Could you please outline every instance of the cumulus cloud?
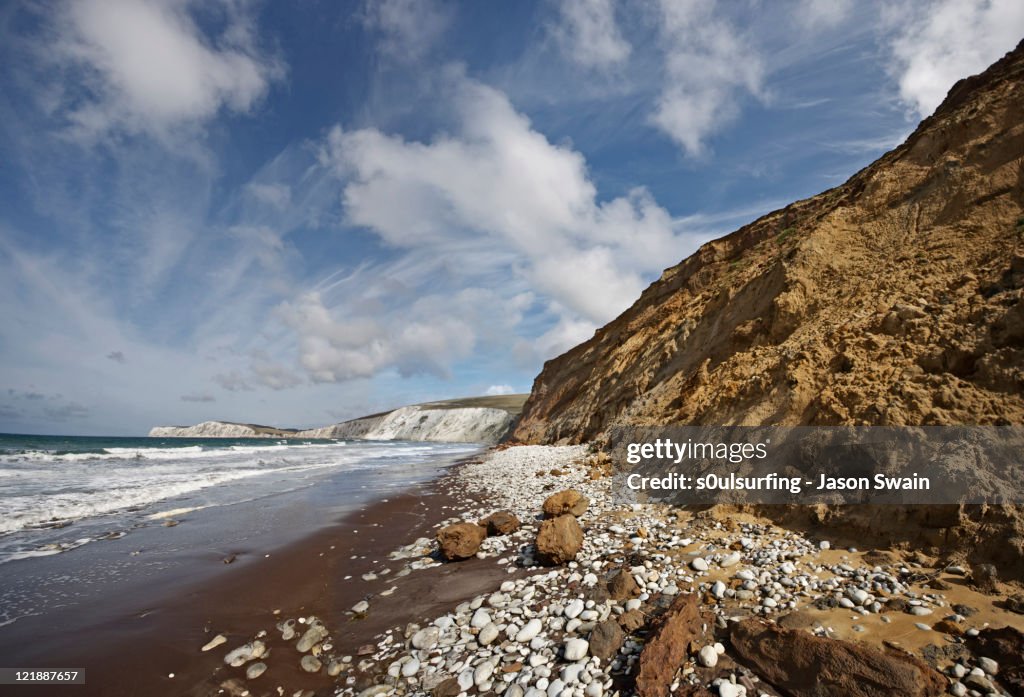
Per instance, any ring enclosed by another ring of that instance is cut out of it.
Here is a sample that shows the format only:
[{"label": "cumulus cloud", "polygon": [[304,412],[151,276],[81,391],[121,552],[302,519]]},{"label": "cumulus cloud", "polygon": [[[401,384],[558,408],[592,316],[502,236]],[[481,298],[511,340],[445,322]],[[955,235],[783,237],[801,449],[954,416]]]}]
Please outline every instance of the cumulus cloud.
[{"label": "cumulus cloud", "polygon": [[623,37],[617,24],[612,0],[567,0],[559,3],[560,20],[554,31],[564,53],[575,63],[588,68],[604,69],[620,64],[628,59],[631,52],[631,46]]},{"label": "cumulus cloud", "polygon": [[515,392],[514,388],[510,385],[506,384],[500,384],[498,385],[492,385],[487,388],[485,394],[489,396],[497,396],[514,394]]},{"label": "cumulus cloud", "polygon": [[[265,96],[272,82],[282,77],[285,69],[279,59],[260,52],[248,3],[220,0],[209,3],[151,0],[76,0],[56,4],[55,39],[44,48],[69,83],[57,108],[78,136],[93,137],[114,130],[162,134],[179,125],[201,123],[223,110],[247,113]],[[204,12],[220,12],[223,28],[217,35],[206,35],[192,18],[192,11],[201,7]]]},{"label": "cumulus cloud", "polygon": [[567,145],[553,144],[511,105],[506,95],[453,69],[446,75],[444,97],[454,110],[455,127],[426,142],[412,141],[374,129],[332,129],[324,144],[320,162],[340,178],[346,222],[373,232],[392,250],[393,262],[357,269],[350,275],[281,305],[276,316],[296,333],[301,368],[316,382],[331,382],[367,378],[390,370],[400,375],[448,376],[454,362],[495,346],[531,366],[583,340],[630,305],[654,276],[683,257],[693,245],[673,228],[671,217],[644,188],[602,201],[582,155]]},{"label": "cumulus cloud", "polygon": [[461,123],[457,136],[441,135],[429,143],[411,142],[370,129],[348,131],[336,127],[330,134],[324,157],[346,181],[342,195],[349,223],[373,230],[387,243],[400,248],[445,253],[485,248],[504,251],[515,260],[517,273],[573,316],[579,315],[594,323],[604,323],[630,305],[645,284],[645,276],[679,260],[680,240],[672,231],[670,217],[643,188],[609,201],[599,201],[582,155],[566,146],[552,144],[513,108],[503,93],[464,77],[455,77],[452,98]]},{"label": "cumulus cloud", "polygon": [[418,303],[404,311],[391,314],[387,320],[360,313],[353,305],[333,310],[325,306],[319,293],[311,292],[292,302],[284,303],[279,309],[284,322],[293,328],[300,338],[299,352],[301,364],[315,382],[332,382],[371,377],[386,370],[394,370],[406,377],[423,373],[449,378],[449,365],[452,360],[468,356],[476,345],[476,331],[451,308],[445,307],[441,312],[427,312],[425,307],[415,307],[430,303],[433,299]]},{"label": "cumulus cloud", "polygon": [[665,52],[664,85],[652,117],[653,123],[680,145],[688,155],[697,156],[704,152],[707,138],[733,121],[739,113],[739,101],[746,95],[760,96],[764,75],[763,62],[752,48],[752,42],[717,12],[715,2],[669,0],[658,0],[660,39]]},{"label": "cumulus cloud", "polygon": [[943,0],[936,2],[894,4],[889,7],[888,20],[895,30],[890,43],[901,99],[920,116],[930,115],[941,102],[957,80],[982,71],[1018,43],[1024,35],[1024,4],[1016,0]]},{"label": "cumulus cloud", "polygon": [[215,397],[207,393],[191,393],[180,396],[180,400],[185,402],[200,403],[211,403],[216,401]]}]

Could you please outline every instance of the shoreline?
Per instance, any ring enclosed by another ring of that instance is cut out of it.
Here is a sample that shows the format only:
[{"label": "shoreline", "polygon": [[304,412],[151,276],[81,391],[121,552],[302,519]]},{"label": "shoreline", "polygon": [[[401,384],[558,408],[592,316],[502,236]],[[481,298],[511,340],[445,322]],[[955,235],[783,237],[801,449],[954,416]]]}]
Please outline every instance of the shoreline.
[{"label": "shoreline", "polygon": [[[265,549],[256,542],[236,548],[232,564],[224,565],[219,557],[204,555],[205,563],[217,566],[197,582],[183,581],[178,590],[163,588],[154,597],[143,593],[117,601],[124,611],[88,627],[89,642],[84,646],[79,633],[65,633],[59,630],[60,617],[26,617],[0,631],[0,646],[6,663],[19,668],[51,668],[57,664],[86,670],[86,685],[47,687],[59,694],[90,695],[156,695],[209,694],[207,680],[224,666],[218,651],[201,652],[197,649],[218,633],[232,638],[245,632],[256,618],[266,617],[272,630],[275,609],[294,614],[326,614],[359,601],[362,595],[379,592],[386,578],[373,582],[362,581],[361,575],[386,564],[393,536],[407,537],[419,529],[430,532],[432,511],[443,509],[450,497],[445,484],[454,469],[478,454],[461,458],[433,479],[382,496],[290,542],[278,542]],[[4,687],[20,694],[39,694],[36,686]],[[299,684],[310,683],[310,676],[297,670],[294,676]],[[350,634],[363,633],[357,626]]]},{"label": "shoreline", "polygon": [[[453,465],[438,478],[371,505],[269,556],[242,563],[218,580],[189,588],[151,613],[108,628],[120,639],[66,654],[86,660],[87,687],[76,686],[74,695],[338,695],[365,697],[430,693],[444,697],[491,692],[515,697],[549,695],[600,697],[632,684],[644,663],[643,650],[676,599],[697,598],[713,630],[704,640],[717,651],[712,665],[692,653],[666,679],[681,694],[779,694],[734,656],[728,632],[745,618],[763,618],[833,642],[907,651],[954,678],[958,660],[965,672],[978,662],[961,646],[968,632],[1007,625],[1024,631],[1024,618],[995,603],[1016,589],[1002,585],[999,597],[970,588],[966,569],[945,568],[919,553],[831,548],[830,541],[744,513],[689,512],[659,504],[625,504],[614,501],[607,472],[583,447],[520,446],[487,451]],[[579,518],[585,537],[576,560],[554,567],[537,567],[532,544],[542,520],[541,505],[550,494],[569,489],[579,490],[590,500]],[[503,508],[512,511],[523,524],[516,533],[484,539],[478,558],[438,563],[434,536],[442,525],[474,521]],[[621,627],[621,642],[610,654],[568,656],[569,640],[593,641],[596,628]],[[234,667],[225,664],[226,655],[257,642],[267,649]],[[633,590],[620,598],[611,590],[614,577],[628,577]],[[296,640],[322,622],[325,631],[306,647],[297,646]],[[496,636],[485,642],[482,635],[482,609]],[[205,653],[199,648],[219,635],[225,641]],[[535,619],[540,628],[532,638],[522,635]],[[423,642],[424,631],[437,633],[436,641]]]}]

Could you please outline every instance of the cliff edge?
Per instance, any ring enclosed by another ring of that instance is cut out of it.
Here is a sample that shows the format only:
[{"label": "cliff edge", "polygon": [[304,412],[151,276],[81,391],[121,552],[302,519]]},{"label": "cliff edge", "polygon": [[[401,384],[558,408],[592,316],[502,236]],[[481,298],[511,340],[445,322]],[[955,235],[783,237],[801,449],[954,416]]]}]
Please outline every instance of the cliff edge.
[{"label": "cliff edge", "polygon": [[837,187],[769,214],[727,236],[704,245],[695,254],[665,272],[627,311],[598,331],[592,339],[544,364],[511,439],[526,443],[577,443],[598,439],[610,426],[684,423],[701,425],[992,424],[1024,422],[1024,60],[1024,42],[982,74],[957,82],[935,114],[923,121],[907,141]]}]

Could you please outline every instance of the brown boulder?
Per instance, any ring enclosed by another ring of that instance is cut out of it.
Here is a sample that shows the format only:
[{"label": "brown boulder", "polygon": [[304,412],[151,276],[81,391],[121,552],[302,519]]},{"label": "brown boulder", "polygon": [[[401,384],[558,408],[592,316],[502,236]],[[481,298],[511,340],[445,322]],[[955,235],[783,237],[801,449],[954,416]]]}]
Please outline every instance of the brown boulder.
[{"label": "brown boulder", "polygon": [[803,630],[786,629],[755,619],[748,619],[732,625],[730,640],[736,657],[770,683],[792,697],[818,697],[826,694],[843,695],[847,697],[883,697],[896,694],[907,697],[937,697],[945,693],[947,682],[943,676],[918,659],[908,654],[896,652],[887,653],[859,644],[815,636]]},{"label": "brown boulder", "polygon": [[485,518],[480,520],[478,524],[486,529],[488,536],[494,536],[510,534],[517,531],[520,526],[520,521],[511,511],[503,510],[491,514]]},{"label": "brown boulder", "polygon": [[620,569],[611,576],[607,583],[609,595],[613,599],[619,601],[635,597],[641,594],[641,591],[633,576],[628,570]]},{"label": "brown boulder", "polygon": [[438,532],[437,537],[441,552],[445,559],[450,560],[465,559],[475,555],[487,534],[484,528],[471,523],[457,523],[443,528]]},{"label": "brown boulder", "polygon": [[991,564],[984,563],[973,566],[970,581],[971,585],[981,592],[988,594],[995,594],[998,590],[998,575],[996,567]]},{"label": "brown boulder", "polygon": [[625,641],[625,635],[616,621],[610,619],[598,624],[591,633],[589,640],[589,651],[590,655],[599,657],[603,660],[608,660],[615,656]]},{"label": "brown boulder", "polygon": [[639,610],[631,610],[623,613],[618,619],[619,624],[628,632],[633,632],[646,624],[646,619],[643,613]]},{"label": "brown boulder", "polygon": [[564,515],[555,518],[543,521],[540,526],[535,543],[538,557],[542,563],[550,565],[558,565],[573,560],[582,547],[583,541],[583,531],[573,515]]},{"label": "brown boulder", "polygon": [[666,697],[674,676],[687,654],[688,650],[696,650],[709,642],[705,636],[706,628],[713,626],[713,619],[705,615],[695,594],[680,594],[665,613],[656,619],[650,636],[639,658],[636,686],[637,697]]},{"label": "brown boulder", "polygon": [[575,490],[569,489],[551,495],[543,502],[543,511],[546,517],[553,518],[566,514],[571,514],[579,518],[586,510],[589,504],[589,498]]}]

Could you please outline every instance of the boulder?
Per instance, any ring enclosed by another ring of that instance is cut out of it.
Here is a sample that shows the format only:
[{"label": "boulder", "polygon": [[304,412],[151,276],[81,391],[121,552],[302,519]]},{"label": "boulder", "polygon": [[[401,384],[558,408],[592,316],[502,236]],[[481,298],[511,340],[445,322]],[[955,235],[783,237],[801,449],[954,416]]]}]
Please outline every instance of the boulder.
[{"label": "boulder", "polygon": [[672,681],[687,654],[708,643],[707,628],[714,626],[713,618],[702,612],[697,594],[689,593],[678,595],[667,611],[655,620],[650,636],[639,658],[636,682],[636,694],[640,697],[664,697],[669,694]]},{"label": "boulder", "polygon": [[608,580],[607,585],[610,598],[617,601],[620,601],[639,596],[641,591],[632,574],[624,569],[618,569]]},{"label": "boulder", "polygon": [[486,529],[488,536],[495,536],[511,534],[517,531],[520,527],[520,521],[511,511],[503,510],[491,514],[485,518],[480,520],[478,524]]},{"label": "boulder", "polygon": [[543,503],[543,512],[547,518],[556,518],[562,515],[569,514],[579,517],[586,511],[589,504],[589,498],[575,490],[569,489],[551,495]]},{"label": "boulder", "polygon": [[972,568],[972,572],[970,580],[971,585],[983,593],[992,594],[998,592],[998,574],[995,565],[985,563],[976,565]]},{"label": "boulder", "polygon": [[730,638],[735,657],[784,693],[793,697],[816,697],[827,694],[843,695],[847,697],[881,697],[898,694],[907,697],[938,697],[946,692],[947,681],[941,674],[910,654],[893,651],[888,653],[862,645],[839,640],[815,636],[805,631],[794,629],[783,629],[758,619],[746,619],[731,626]]},{"label": "boulder", "polygon": [[438,532],[437,537],[441,553],[445,559],[450,560],[466,559],[475,555],[487,534],[484,528],[471,523],[458,523],[444,527]]},{"label": "boulder", "polygon": [[590,648],[590,654],[606,661],[615,656],[625,641],[625,634],[615,620],[610,619],[598,624],[591,633],[589,638]]},{"label": "boulder", "polygon": [[549,565],[558,565],[573,560],[582,547],[583,541],[583,531],[573,515],[563,515],[556,518],[546,520],[541,523],[535,543],[538,559],[543,563]]}]

